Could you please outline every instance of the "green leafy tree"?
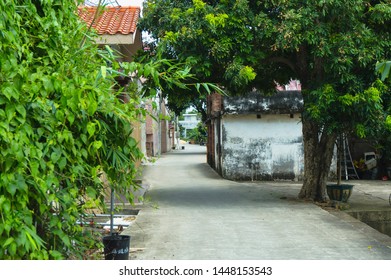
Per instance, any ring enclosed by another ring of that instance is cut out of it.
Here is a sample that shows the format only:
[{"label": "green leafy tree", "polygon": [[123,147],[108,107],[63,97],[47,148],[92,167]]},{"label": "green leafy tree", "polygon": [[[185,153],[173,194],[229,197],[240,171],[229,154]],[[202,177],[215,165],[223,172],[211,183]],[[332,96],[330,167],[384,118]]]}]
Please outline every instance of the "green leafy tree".
[{"label": "green leafy tree", "polygon": [[192,65],[197,78],[214,82],[226,87],[231,94],[240,94],[255,87],[266,92],[274,92],[275,82],[282,84],[292,78],[301,80],[305,111],[302,116],[304,149],[304,182],[299,197],[323,201],[325,197],[325,187],[330,168],[335,141],[341,133],[356,133],[363,137],[373,122],[382,121],[382,95],[388,92],[380,83],[375,82],[377,78],[373,70],[377,61],[382,61],[390,56],[391,6],[388,0],[343,0],[324,1],[278,0],[256,1],[234,0],[208,1],[195,0],[191,1],[152,1],[146,1],[143,20],[140,26],[152,34],[165,48],[167,57],[175,57]]},{"label": "green leafy tree", "polygon": [[[384,118],[385,122],[381,123],[372,130],[370,134],[371,139],[375,144],[377,149],[381,156],[378,166],[379,171],[378,174],[379,178],[386,176],[388,177],[388,168],[391,164],[391,152],[389,148],[391,144],[391,96],[390,94],[384,95],[382,99],[383,103],[384,113]],[[391,75],[390,71],[391,67],[391,61],[385,61],[377,64],[376,67],[376,71],[385,85],[383,86],[390,86],[391,79]]]},{"label": "green leafy tree", "polygon": [[[128,200],[132,203],[132,189],[137,187],[134,179],[137,173],[136,161],[143,157],[132,134],[134,122],[145,116],[146,111],[141,108],[142,98],[154,97],[159,89],[172,86],[186,88],[181,82],[190,78],[189,69],[167,59],[157,59],[142,63],[118,63],[111,48],[101,49],[93,42],[94,34],[77,16],[77,1],[42,0],[24,1],[0,1],[0,217],[0,259],[85,259],[87,250],[97,247],[96,241],[77,224],[88,208],[95,207],[104,208],[105,187],[109,186],[120,192],[128,194]],[[137,73],[138,77],[133,75],[131,86],[124,90],[116,81],[130,78],[129,73]],[[136,85],[137,77],[146,80],[140,91]],[[122,102],[122,95],[127,93],[129,102]],[[195,84],[192,86],[208,88],[207,84]]]},{"label": "green leafy tree", "polygon": [[187,137],[189,140],[193,140],[195,143],[200,144],[205,144],[206,140],[207,134],[206,126],[201,122],[197,124],[197,126],[193,129],[189,130],[187,133]]}]

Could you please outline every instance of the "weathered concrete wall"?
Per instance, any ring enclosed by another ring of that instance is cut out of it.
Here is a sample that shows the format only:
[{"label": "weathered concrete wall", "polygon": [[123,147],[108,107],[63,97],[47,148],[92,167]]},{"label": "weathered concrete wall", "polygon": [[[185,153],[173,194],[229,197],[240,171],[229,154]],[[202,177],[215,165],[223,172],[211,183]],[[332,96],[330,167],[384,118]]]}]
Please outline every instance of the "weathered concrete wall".
[{"label": "weathered concrete wall", "polygon": [[214,147],[214,153],[215,159],[214,157],[215,165],[215,169],[220,175],[222,172],[222,160],[221,156],[222,150],[221,152],[222,145],[221,141],[222,137],[221,120],[219,118],[214,121],[215,128],[214,133],[215,133],[214,138],[216,140],[216,144]]},{"label": "weathered concrete wall", "polygon": [[225,114],[252,114],[250,113],[259,114],[287,114],[301,112],[303,108],[303,101],[302,96],[300,91],[281,91],[271,96],[266,96],[262,95],[259,91],[253,91],[243,96],[224,97],[223,104],[223,110]]},{"label": "weathered concrete wall", "polygon": [[300,120],[300,114],[281,114],[261,115],[257,114],[243,115],[224,115],[222,119],[222,148],[221,152],[222,158],[222,177],[232,180],[302,180],[304,165],[303,159],[302,126]]}]

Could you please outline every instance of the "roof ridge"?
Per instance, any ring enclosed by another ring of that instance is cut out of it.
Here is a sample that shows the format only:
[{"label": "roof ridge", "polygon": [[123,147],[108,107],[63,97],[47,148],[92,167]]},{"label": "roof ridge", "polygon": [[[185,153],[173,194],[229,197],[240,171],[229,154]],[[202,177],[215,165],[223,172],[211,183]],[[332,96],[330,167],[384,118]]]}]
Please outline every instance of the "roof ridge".
[{"label": "roof ridge", "polygon": [[[129,8],[134,9],[140,9],[141,11],[141,7],[139,6],[103,6],[101,7],[112,9],[124,8],[129,9]],[[96,6],[81,5],[77,7],[79,8],[77,9],[82,9],[84,8],[91,9],[95,9],[98,7]]]}]

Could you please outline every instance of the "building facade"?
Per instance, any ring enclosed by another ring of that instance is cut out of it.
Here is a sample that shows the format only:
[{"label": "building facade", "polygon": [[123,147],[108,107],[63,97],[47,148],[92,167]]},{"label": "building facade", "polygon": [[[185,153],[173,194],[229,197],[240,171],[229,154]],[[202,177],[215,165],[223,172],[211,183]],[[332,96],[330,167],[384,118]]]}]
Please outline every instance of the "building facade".
[{"label": "building facade", "polygon": [[304,170],[301,116],[303,102],[300,91],[281,91],[272,96],[263,96],[259,91],[252,91],[245,96],[237,97],[226,97],[216,94],[211,95],[208,100],[208,128],[207,161],[222,177],[232,180],[301,180]]},{"label": "building facade", "polygon": [[[101,46],[108,45],[119,54],[117,60],[121,62],[131,62],[135,53],[143,48],[142,35],[137,26],[141,11],[141,7],[131,6],[105,6],[102,10],[97,12],[97,6],[79,6],[78,11],[79,18],[86,22],[87,26],[91,26],[97,33],[96,43]],[[140,117],[139,121],[133,122],[133,130],[132,137],[136,140],[141,151],[147,156],[157,156],[170,150],[174,144],[173,140],[171,140],[173,134],[170,130],[170,122],[165,119],[159,119],[160,117],[170,115],[163,101],[156,97],[156,100],[149,100],[144,104],[150,115]],[[125,89],[130,81],[130,77],[118,77],[117,83]],[[159,103],[158,108],[154,110],[152,104],[154,102]],[[127,102],[126,90],[122,96],[124,102]],[[138,81],[140,87],[142,81]]]}]

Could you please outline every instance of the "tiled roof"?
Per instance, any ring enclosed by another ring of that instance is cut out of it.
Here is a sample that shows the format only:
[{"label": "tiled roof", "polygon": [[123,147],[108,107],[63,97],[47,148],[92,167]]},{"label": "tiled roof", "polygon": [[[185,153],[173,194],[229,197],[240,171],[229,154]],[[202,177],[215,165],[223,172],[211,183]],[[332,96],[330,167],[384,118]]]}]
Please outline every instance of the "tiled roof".
[{"label": "tiled roof", "polygon": [[[130,34],[135,33],[140,13],[140,7],[105,7],[103,11],[99,14],[92,26],[97,32],[100,35],[112,35],[119,34],[126,35]],[[88,6],[83,6],[78,8],[78,14],[80,18],[86,22],[88,26],[90,25],[93,20],[96,11],[96,7]]]}]

